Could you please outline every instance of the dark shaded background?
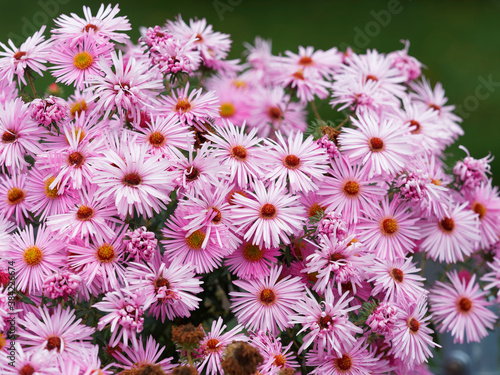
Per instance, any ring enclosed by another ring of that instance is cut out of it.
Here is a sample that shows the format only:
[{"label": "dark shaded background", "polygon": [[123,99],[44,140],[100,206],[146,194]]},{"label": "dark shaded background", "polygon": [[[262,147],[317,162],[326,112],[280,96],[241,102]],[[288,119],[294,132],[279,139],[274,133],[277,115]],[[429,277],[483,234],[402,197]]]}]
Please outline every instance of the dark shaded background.
[{"label": "dark shaded background", "polygon": [[[232,58],[239,57],[245,41],[253,42],[254,37],[258,35],[273,40],[273,50],[275,54],[289,49],[295,52],[298,45],[311,46],[322,49],[338,46],[352,45],[358,52],[372,47],[385,53],[401,48],[400,39],[407,39],[411,41],[410,53],[429,68],[425,73],[433,82],[442,81],[450,103],[460,106],[466,135],[457,142],[466,146],[474,157],[483,157],[490,152],[499,157],[491,164],[496,183],[500,184],[500,105],[500,0],[468,1],[452,0],[440,1],[397,0],[345,1],[287,1],[235,0],[176,1],[158,0],[121,0],[120,5],[122,10],[120,14],[128,16],[133,26],[131,37],[135,42],[139,35],[138,26],[154,26],[181,13],[185,20],[191,17],[205,17],[215,30],[231,34],[233,41]],[[70,0],[12,1],[0,0],[0,40],[5,43],[9,37],[18,44],[47,21],[50,28],[53,24],[51,18],[60,14],[74,12],[83,16],[82,5],[87,4],[96,12],[101,2],[92,0],[84,1]],[[450,149],[456,159],[464,155],[456,146]],[[328,108],[321,108],[323,118],[329,118]],[[497,84],[484,85],[488,80]],[[49,83],[48,79],[39,85]]]}]

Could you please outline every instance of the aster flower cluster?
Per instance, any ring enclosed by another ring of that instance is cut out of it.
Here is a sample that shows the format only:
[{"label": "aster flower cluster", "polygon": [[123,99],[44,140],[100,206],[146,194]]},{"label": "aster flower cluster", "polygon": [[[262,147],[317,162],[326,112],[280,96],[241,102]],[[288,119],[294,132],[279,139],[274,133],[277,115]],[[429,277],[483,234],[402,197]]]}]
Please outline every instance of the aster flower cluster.
[{"label": "aster flower cluster", "polygon": [[[490,177],[491,155],[475,160],[464,147],[466,158],[447,168],[445,149],[464,133],[440,83],[433,85],[422,74],[423,65],[409,54],[409,42],[403,41],[404,49],[385,54],[372,49],[362,53],[307,47],[273,56],[270,42],[258,38],[247,46],[246,61],[227,59],[231,44],[230,36],[214,30],[205,19],[184,21],[181,17],[144,29],[135,45],[126,33],[132,26],[117,6],[103,5],[95,12],[83,6],[83,15],[59,15],[48,35],[46,25],[19,46],[0,43],[0,238],[0,372],[8,374],[294,374],[384,374],[429,373],[427,364],[438,351],[439,334],[450,334],[456,342],[480,342],[497,323],[500,294],[500,196]],[[18,297],[15,301],[19,325],[15,364],[8,360],[6,341],[10,298],[7,287],[13,263]],[[49,72],[56,80],[44,94],[36,78]],[[425,271],[432,262],[444,276],[438,282]]]}]

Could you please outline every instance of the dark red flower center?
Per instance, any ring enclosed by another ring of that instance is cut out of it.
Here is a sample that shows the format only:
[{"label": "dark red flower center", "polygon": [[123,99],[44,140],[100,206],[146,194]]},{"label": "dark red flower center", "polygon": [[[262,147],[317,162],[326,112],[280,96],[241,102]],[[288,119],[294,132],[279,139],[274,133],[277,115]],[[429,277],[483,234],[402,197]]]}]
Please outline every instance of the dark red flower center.
[{"label": "dark red flower center", "polygon": [[411,120],[410,123],[410,127],[414,128],[411,131],[412,134],[419,134],[421,131],[421,127],[420,123],[414,120]]},{"label": "dark red flower center", "polygon": [[22,51],[17,51],[14,55],[13,57],[17,60],[21,60],[21,59],[24,55],[25,57],[27,53]]},{"label": "dark red flower center", "polygon": [[142,179],[140,175],[138,173],[134,172],[130,173],[129,173],[124,176],[122,181],[124,185],[134,187],[139,185],[142,183]]},{"label": "dark red flower center", "polygon": [[276,295],[273,290],[267,288],[263,290],[262,290],[260,294],[260,301],[266,305],[270,305],[274,303],[276,300]]},{"label": "dark red flower center", "polygon": [[457,304],[460,311],[464,312],[468,312],[472,307],[472,301],[469,299],[465,297],[463,297],[459,299]]},{"label": "dark red flower center", "polygon": [[382,225],[382,229],[385,234],[391,234],[395,233],[398,229],[398,224],[396,220],[394,219],[386,218],[388,219],[383,220]]},{"label": "dark red flower center", "polygon": [[5,131],[2,136],[2,142],[7,144],[12,143],[18,138],[18,134],[15,130],[11,129],[9,129]]},{"label": "dark red flower center", "polygon": [[85,205],[81,205],[83,206],[80,206],[76,214],[77,219],[81,221],[90,221],[94,215],[94,211],[92,208]]},{"label": "dark red flower center", "polygon": [[369,141],[370,148],[372,152],[379,152],[383,150],[384,148],[384,143],[382,139],[378,137],[372,137]]},{"label": "dark red flower center", "polygon": [[333,262],[341,260],[341,259],[345,259],[345,257],[340,253],[334,253],[330,255],[329,260]]},{"label": "dark red flower center", "polygon": [[353,181],[347,181],[345,184],[343,189],[346,194],[352,196],[357,195],[359,192],[359,185],[357,182]]},{"label": "dark red flower center", "polygon": [[189,181],[193,181],[197,179],[199,177],[200,173],[198,169],[194,166],[191,166],[186,169],[187,174],[186,175],[186,179]]},{"label": "dark red flower center", "polygon": [[61,347],[61,340],[60,338],[56,336],[51,336],[47,341],[46,349],[50,351],[56,349],[57,349],[57,352],[59,352]]},{"label": "dark red flower center", "polygon": [[85,26],[84,27],[82,31],[89,32],[90,30],[94,30],[92,31],[96,32],[100,29],[96,26],[97,25],[91,24],[90,23]]},{"label": "dark red flower center", "polygon": [[303,56],[299,61],[299,65],[306,66],[312,65],[313,63],[313,61],[311,57],[307,56]]},{"label": "dark red flower center", "polygon": [[455,226],[454,224],[454,220],[452,218],[446,217],[442,220],[441,220],[439,224],[442,229],[446,232],[452,232]]},{"label": "dark red flower center", "polygon": [[301,162],[299,157],[298,157],[294,155],[287,155],[284,159],[283,163],[286,168],[291,169],[296,169],[299,167]]},{"label": "dark red flower center", "polygon": [[278,120],[282,118],[282,112],[279,107],[275,106],[273,106],[268,109],[268,113],[269,117],[273,120]]},{"label": "dark red flower center", "polygon": [[231,150],[231,154],[230,155],[238,160],[245,160],[247,157],[247,151],[245,147],[240,145],[236,145],[238,146],[234,146]]},{"label": "dark red flower center", "polygon": [[80,152],[79,151],[75,151],[68,156],[68,163],[76,168],[80,168],[83,164],[85,160],[85,156]]},{"label": "dark red flower center", "polygon": [[272,219],[276,216],[277,211],[274,205],[270,204],[271,203],[267,203],[262,206],[260,211],[260,215],[262,218],[267,220]]},{"label": "dark red flower center", "polygon": [[403,282],[404,278],[404,274],[401,270],[396,268],[392,268],[389,273],[393,279],[399,283]]},{"label": "dark red flower center", "polygon": [[35,372],[35,370],[31,364],[25,364],[19,371],[19,375],[33,375]]},{"label": "dark red flower center", "polygon": [[333,319],[329,315],[325,315],[325,316],[320,317],[318,321],[318,325],[319,325],[321,329],[328,329],[331,324],[333,323]]},{"label": "dark red flower center", "polygon": [[378,80],[378,78],[376,76],[372,75],[367,75],[366,78],[366,82],[371,81],[377,82]]},{"label": "dark red flower center", "polygon": [[352,366],[352,362],[351,357],[350,358],[347,354],[343,354],[341,358],[337,358],[336,360],[336,364],[337,368],[341,370],[341,371],[345,371],[349,370]]},{"label": "dark red flower center", "polygon": [[24,199],[26,194],[23,190],[16,187],[12,187],[14,188],[9,189],[7,193],[7,197],[9,204],[14,205],[21,203]]},{"label": "dark red flower center", "polygon": [[410,318],[407,324],[410,329],[411,332],[416,333],[418,332],[420,328],[420,324],[419,321],[412,317],[413,318]]}]

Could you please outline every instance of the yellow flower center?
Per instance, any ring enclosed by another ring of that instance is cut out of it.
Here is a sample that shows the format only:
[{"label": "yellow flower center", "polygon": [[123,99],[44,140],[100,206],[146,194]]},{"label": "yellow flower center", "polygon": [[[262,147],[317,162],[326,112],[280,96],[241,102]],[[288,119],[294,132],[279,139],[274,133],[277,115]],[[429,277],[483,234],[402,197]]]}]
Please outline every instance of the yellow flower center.
[{"label": "yellow flower center", "polygon": [[40,264],[43,258],[43,254],[40,248],[36,246],[33,246],[26,248],[23,255],[25,261],[27,265],[32,267],[37,265]]},{"label": "yellow flower center", "polygon": [[25,198],[25,194],[24,190],[21,189],[16,187],[12,187],[14,188],[9,189],[7,195],[7,199],[9,204],[12,205],[16,205],[22,202]]},{"label": "yellow flower center", "polygon": [[225,102],[221,104],[219,112],[222,117],[230,117],[234,115],[235,113],[235,108],[233,104],[229,102]]},{"label": "yellow flower center", "polygon": [[200,228],[199,230],[198,230],[194,232],[186,238],[186,242],[187,244],[191,249],[198,250],[202,248],[202,245],[206,235]]},{"label": "yellow flower center", "polygon": [[89,52],[85,51],[76,54],[73,61],[75,67],[81,70],[84,70],[90,67],[94,61],[92,56],[91,56]]}]

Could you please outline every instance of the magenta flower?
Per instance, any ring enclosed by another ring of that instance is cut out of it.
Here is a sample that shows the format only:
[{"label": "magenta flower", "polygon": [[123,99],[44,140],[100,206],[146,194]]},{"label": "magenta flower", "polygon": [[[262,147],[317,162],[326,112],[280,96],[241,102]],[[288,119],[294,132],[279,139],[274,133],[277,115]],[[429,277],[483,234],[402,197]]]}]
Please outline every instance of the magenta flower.
[{"label": "magenta flower", "polygon": [[300,366],[296,359],[296,356],[292,350],[290,350],[294,342],[290,342],[287,346],[283,346],[279,337],[274,337],[268,333],[270,332],[264,333],[263,331],[259,331],[251,336],[251,345],[257,348],[264,359],[263,363],[258,368],[258,373],[267,374],[278,374],[291,369],[296,371]]},{"label": "magenta flower", "polygon": [[282,267],[273,267],[269,277],[264,277],[247,282],[242,280],[232,282],[244,291],[242,292],[230,292],[231,300],[231,310],[236,314],[237,320],[251,330],[258,329],[265,331],[269,330],[273,335],[277,335],[279,331],[291,326],[289,322],[289,316],[293,313],[293,309],[297,301],[303,294],[304,286],[298,277],[291,278],[287,276],[278,281]]},{"label": "magenta flower", "polygon": [[477,282],[475,273],[469,281],[460,278],[455,270],[447,274],[451,284],[437,281],[435,287],[431,289],[430,300],[432,314],[440,332],[450,332],[454,338],[454,342],[463,343],[466,336],[467,342],[480,342],[482,338],[488,335],[487,329],[493,329],[498,316],[487,308],[493,304],[485,299],[486,291],[481,291]]},{"label": "magenta flower", "polygon": [[133,230],[128,230],[125,235],[124,242],[125,246],[125,252],[129,254],[131,258],[133,258],[135,262],[139,262],[142,260],[147,263],[152,260],[158,248],[158,242],[156,238],[154,232],[147,231],[147,228],[144,226]]},{"label": "magenta flower", "polygon": [[376,334],[384,336],[385,339],[391,339],[393,335],[395,323],[397,318],[398,308],[390,303],[387,302],[383,302],[371,313],[366,321],[366,325]]},{"label": "magenta flower", "polygon": [[281,254],[278,248],[272,248],[260,247],[251,243],[251,242],[244,241],[241,245],[237,247],[235,251],[226,257],[225,264],[229,269],[230,271],[241,279],[248,279],[261,278],[269,275],[271,266],[277,263],[277,257]]},{"label": "magenta flower", "polygon": [[47,296],[52,299],[63,298],[66,300],[70,297],[75,295],[80,286],[82,280],[81,276],[75,274],[67,270],[63,270],[55,273],[45,278],[43,285],[43,295]]}]

